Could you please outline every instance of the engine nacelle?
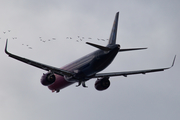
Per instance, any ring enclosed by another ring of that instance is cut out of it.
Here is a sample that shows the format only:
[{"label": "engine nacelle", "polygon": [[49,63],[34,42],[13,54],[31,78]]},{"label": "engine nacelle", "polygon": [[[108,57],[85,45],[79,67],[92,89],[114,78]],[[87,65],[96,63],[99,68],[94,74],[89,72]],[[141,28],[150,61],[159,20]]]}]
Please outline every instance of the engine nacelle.
[{"label": "engine nacelle", "polygon": [[45,86],[48,86],[54,83],[56,79],[55,75],[52,73],[46,73],[45,75],[44,73],[41,79],[41,83]]},{"label": "engine nacelle", "polygon": [[96,90],[101,91],[107,89],[110,85],[109,77],[104,77],[106,78],[97,79],[95,83],[95,86]]}]

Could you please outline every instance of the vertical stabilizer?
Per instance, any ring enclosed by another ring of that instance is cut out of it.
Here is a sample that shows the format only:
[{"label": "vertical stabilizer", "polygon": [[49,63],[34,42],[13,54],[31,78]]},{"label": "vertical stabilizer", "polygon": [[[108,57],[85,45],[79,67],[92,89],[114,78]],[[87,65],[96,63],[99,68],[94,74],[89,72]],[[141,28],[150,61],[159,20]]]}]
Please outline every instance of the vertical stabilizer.
[{"label": "vertical stabilizer", "polygon": [[119,12],[117,12],[115,17],[113,25],[110,36],[108,45],[112,45],[116,44],[116,38],[118,25]]}]

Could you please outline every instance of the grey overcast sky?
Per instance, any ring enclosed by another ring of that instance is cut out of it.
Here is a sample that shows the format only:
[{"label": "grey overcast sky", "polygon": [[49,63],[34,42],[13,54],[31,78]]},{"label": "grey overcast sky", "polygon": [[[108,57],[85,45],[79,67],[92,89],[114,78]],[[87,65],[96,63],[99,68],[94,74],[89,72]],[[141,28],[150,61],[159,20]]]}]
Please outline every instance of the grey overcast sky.
[{"label": "grey overcast sky", "polygon": [[[106,0],[102,1],[98,0],[91,0],[89,1],[81,0],[0,0],[0,69],[0,120],[11,120],[15,119],[24,120],[67,120],[81,119],[90,120],[127,120],[180,120],[180,79],[179,75],[180,61],[180,6],[180,0],[174,0]],[[95,78],[87,82],[88,88],[78,87],[74,84],[64,89],[57,94],[52,92],[40,84],[40,78],[45,71],[28,65],[8,57],[4,52],[5,40],[9,39],[8,49],[11,53],[40,62],[54,66],[61,67],[70,62],[97,49],[85,44],[87,41],[103,45],[107,45],[107,41],[98,41],[97,38],[102,39],[108,39],[109,37],[115,14],[118,10],[120,14],[117,41],[122,48],[139,47],[148,47],[148,50],[119,53],[111,65],[102,72],[112,72],[167,67],[171,66],[174,55],[177,55],[175,65],[172,69],[162,72],[143,75],[134,75],[126,77],[114,77],[110,79],[111,85],[109,89],[101,92],[95,90],[94,86]],[[77,42],[79,36],[84,37],[83,41]],[[65,39],[70,37],[73,39]],[[88,39],[90,37],[93,39]]]}]

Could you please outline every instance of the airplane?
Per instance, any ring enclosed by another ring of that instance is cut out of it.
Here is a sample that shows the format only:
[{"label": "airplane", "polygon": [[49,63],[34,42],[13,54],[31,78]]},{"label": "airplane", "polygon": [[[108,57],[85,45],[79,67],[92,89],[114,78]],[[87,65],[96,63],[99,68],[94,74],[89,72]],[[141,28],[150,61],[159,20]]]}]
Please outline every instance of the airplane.
[{"label": "airplane", "polygon": [[87,87],[85,83],[87,81],[93,78],[97,79],[95,83],[95,86],[96,90],[101,91],[105,90],[110,87],[110,82],[109,78],[111,77],[118,76],[122,76],[127,77],[128,75],[143,74],[162,71],[172,68],[174,66],[176,55],[175,56],[172,64],[171,67],[161,68],[143,70],[129,71],[120,72],[104,73],[98,73],[108,67],[114,59],[116,57],[117,53],[121,52],[139,50],[148,49],[146,48],[139,48],[121,49],[119,44],[116,44],[116,40],[117,34],[118,24],[119,12],[117,12],[115,16],[115,17],[107,46],[103,46],[88,42],[85,43],[89,45],[90,45],[98,49],[98,50],[86,55],[75,61],[61,68],[55,67],[41,63],[25,58],[18,56],[7,51],[8,38],[6,41],[5,49],[5,53],[10,57],[25,63],[44,70],[49,72],[43,74],[41,78],[41,81],[42,85],[46,86],[53,92],[57,92],[57,93],[62,89],[71,85],[75,83],[78,83],[77,87],[81,85],[84,87]]}]

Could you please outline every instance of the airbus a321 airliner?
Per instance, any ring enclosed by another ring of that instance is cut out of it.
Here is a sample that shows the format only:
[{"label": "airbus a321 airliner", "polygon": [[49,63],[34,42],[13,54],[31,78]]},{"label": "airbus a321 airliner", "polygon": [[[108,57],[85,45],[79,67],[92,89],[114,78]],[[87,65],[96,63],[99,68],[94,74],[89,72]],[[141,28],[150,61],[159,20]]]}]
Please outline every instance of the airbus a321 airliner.
[{"label": "airbus a321 airliner", "polygon": [[7,51],[7,46],[8,40],[6,41],[5,52],[7,54],[11,57],[18,60],[41,69],[48,71],[47,73],[43,74],[42,79],[41,77],[41,82],[44,86],[48,86],[49,89],[53,92],[58,92],[62,89],[72,84],[77,82],[78,84],[77,86],[83,85],[81,86],[86,87],[85,82],[93,78],[96,78],[97,80],[95,83],[95,88],[100,91],[107,89],[110,85],[109,77],[119,76],[123,76],[126,77],[129,75],[140,74],[144,74],[154,72],[163,71],[172,67],[173,67],[175,60],[175,56],[171,67],[164,68],[150,69],[145,70],[129,71],[120,72],[104,73],[98,73],[103,70],[109,65],[110,65],[113,60],[116,56],[118,52],[130,51],[134,50],[138,50],[147,49],[145,48],[137,48],[125,49],[121,49],[119,44],[116,44],[116,37],[118,25],[119,12],[117,12],[115,16],[115,18],[108,43],[107,46],[103,46],[87,42],[87,44],[97,48],[99,49],[95,51],[61,68],[51,66],[44,64],[31,60],[15,55]]}]

